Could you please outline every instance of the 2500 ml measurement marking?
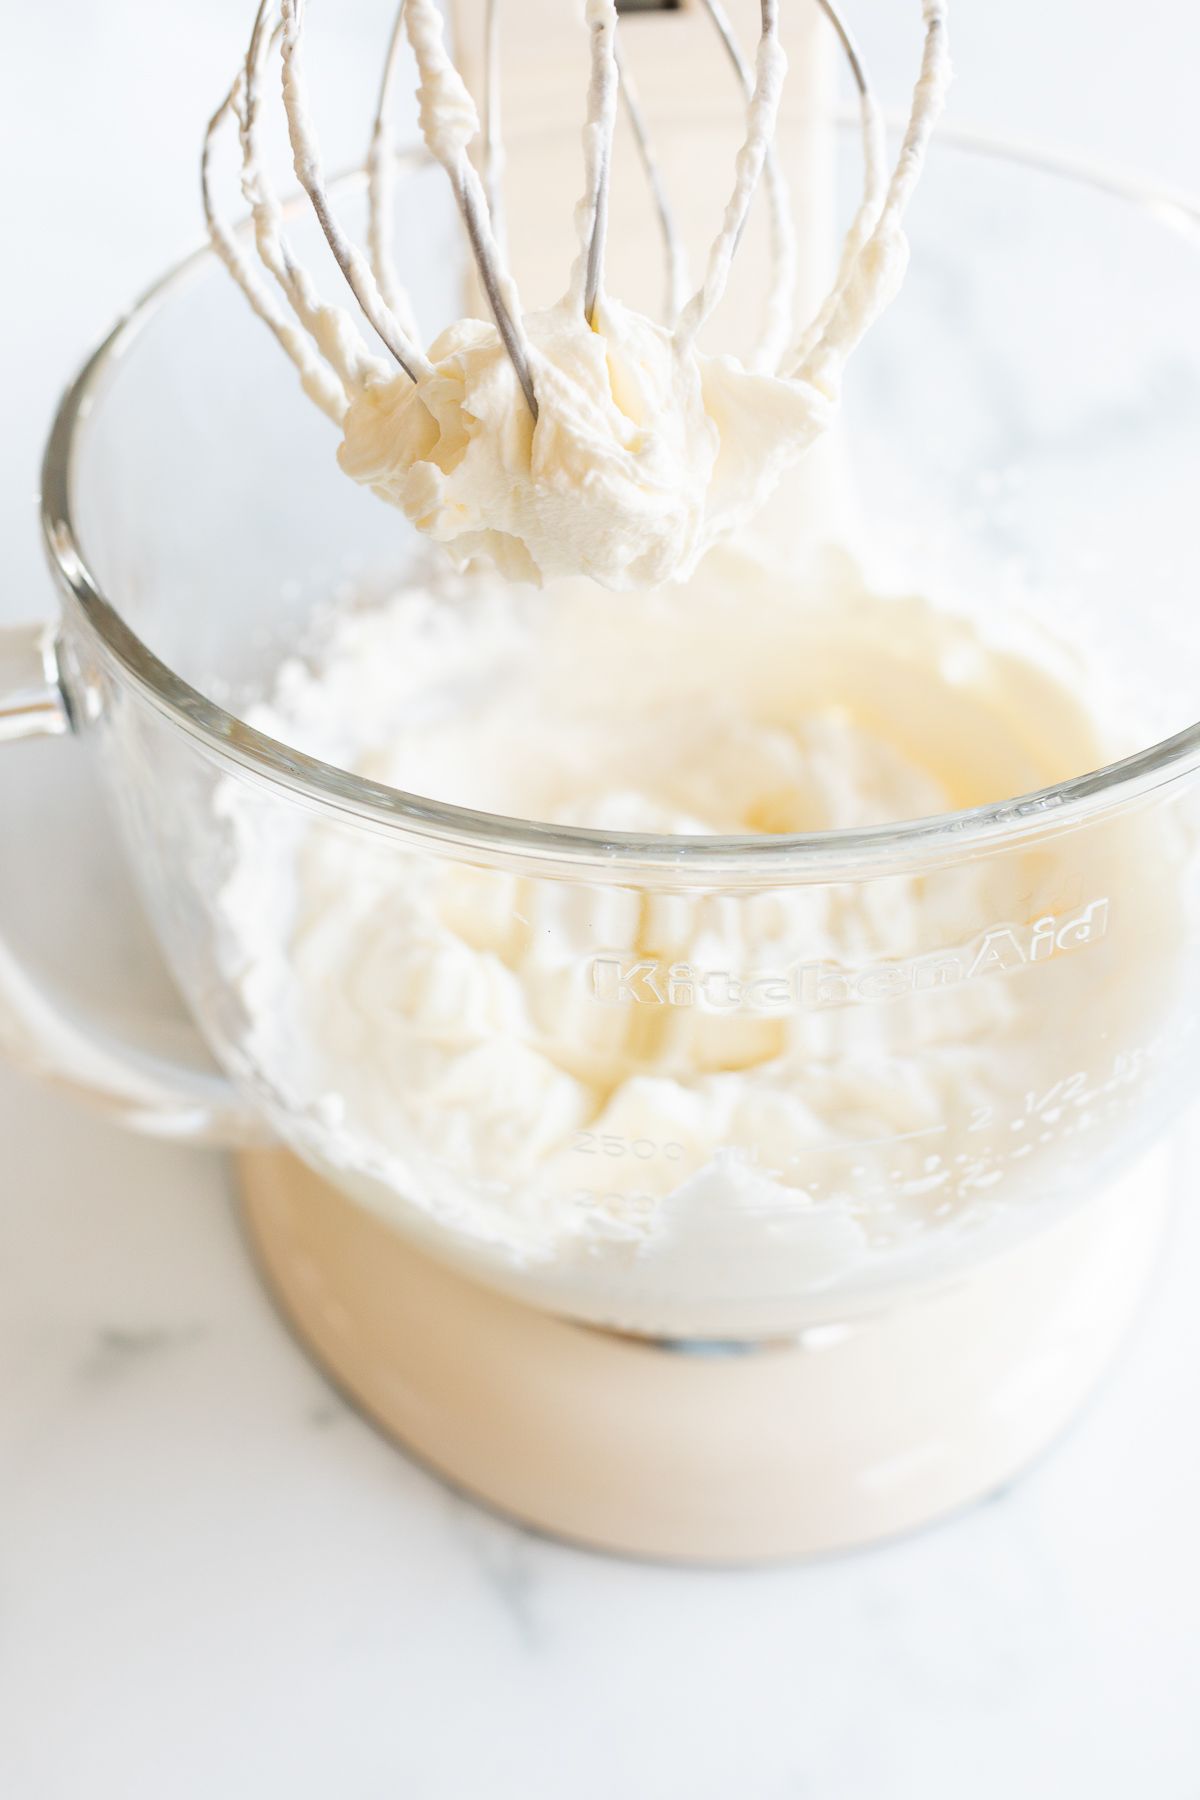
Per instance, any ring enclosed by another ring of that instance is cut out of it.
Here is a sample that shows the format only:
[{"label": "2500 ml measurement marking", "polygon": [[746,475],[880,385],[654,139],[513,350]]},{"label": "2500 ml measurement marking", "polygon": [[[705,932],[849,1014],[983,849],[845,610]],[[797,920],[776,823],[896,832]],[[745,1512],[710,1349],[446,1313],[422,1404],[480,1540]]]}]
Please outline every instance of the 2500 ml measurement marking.
[{"label": "2500 ml measurement marking", "polygon": [[603,1155],[615,1158],[631,1156],[644,1161],[660,1156],[673,1161],[679,1161],[684,1155],[683,1145],[673,1141],[658,1141],[645,1138],[632,1139],[609,1133],[601,1133],[580,1130],[576,1134],[572,1148],[577,1154]]}]

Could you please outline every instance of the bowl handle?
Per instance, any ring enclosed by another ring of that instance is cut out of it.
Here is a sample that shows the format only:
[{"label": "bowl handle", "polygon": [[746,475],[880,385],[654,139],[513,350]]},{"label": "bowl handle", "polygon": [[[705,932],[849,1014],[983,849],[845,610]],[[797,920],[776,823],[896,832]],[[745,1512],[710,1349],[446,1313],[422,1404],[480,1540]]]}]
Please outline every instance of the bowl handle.
[{"label": "bowl handle", "polygon": [[[270,1142],[271,1131],[225,1077],[214,1071],[204,1042],[194,1028],[168,1053],[151,1042],[134,1040],[99,1021],[80,1017],[28,975],[0,937],[0,1053],[20,1067],[64,1088],[133,1130],[169,1139],[230,1146]],[[70,711],[59,680],[53,626],[0,627],[0,743],[38,735],[61,736],[71,730]]]}]

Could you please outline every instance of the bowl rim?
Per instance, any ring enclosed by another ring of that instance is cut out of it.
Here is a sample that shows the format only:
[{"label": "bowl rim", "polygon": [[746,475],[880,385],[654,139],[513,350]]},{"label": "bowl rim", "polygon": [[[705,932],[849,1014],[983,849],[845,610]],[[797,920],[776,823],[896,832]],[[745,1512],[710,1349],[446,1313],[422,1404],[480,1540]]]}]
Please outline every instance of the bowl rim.
[{"label": "bowl rim", "polygon": [[[1129,803],[1200,768],[1200,723],[1100,768],[1006,800],[925,818],[861,828],[786,835],[668,836],[561,826],[440,802],[369,780],[293,749],[248,724],[187,683],[143,643],[96,581],[75,528],[72,501],[79,435],[107,382],[152,318],[184,287],[216,267],[214,254],[206,242],[157,279],[87,358],[60,400],[45,446],[39,515],[50,564],[71,616],[82,621],[110,666],[148,703],[220,761],[284,790],[302,804],[391,833],[522,867],[562,868],[679,887],[818,881],[893,872],[1006,846]],[[1069,156],[969,128],[943,128],[934,146],[1010,162],[1131,202],[1169,229],[1200,239],[1200,201]],[[423,149],[400,150],[397,164],[413,171],[429,161]],[[363,172],[352,170],[334,184],[343,194],[362,187]],[[294,196],[284,210],[301,209],[304,196]]]}]

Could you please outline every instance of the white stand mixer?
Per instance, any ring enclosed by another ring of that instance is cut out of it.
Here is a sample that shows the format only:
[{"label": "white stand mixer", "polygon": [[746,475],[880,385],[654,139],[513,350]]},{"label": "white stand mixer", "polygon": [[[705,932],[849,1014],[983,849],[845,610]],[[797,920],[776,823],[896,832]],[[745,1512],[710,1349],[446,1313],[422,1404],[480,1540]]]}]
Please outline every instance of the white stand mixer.
[{"label": "white stand mixer", "polygon": [[[641,1337],[574,1321],[528,1299],[546,1265],[534,1263],[525,1301],[451,1267],[454,1195],[444,1253],[390,1225],[283,1149],[242,1149],[238,1169],[248,1230],[267,1282],[304,1345],[369,1416],[452,1482],[538,1528],[605,1549],[672,1558],[744,1561],[857,1545],[917,1526],[1004,1483],[1057,1434],[1100,1377],[1143,1296],[1165,1219],[1168,1151],[1120,1161],[1167,1114],[1153,1080],[1185,1064],[1195,1040],[1185,961],[1191,822],[1181,806],[1138,838],[1124,822],[1187,767],[1169,740],[1139,769],[1059,782],[980,819],[959,811],[916,878],[931,885],[956,855],[1021,863],[997,901],[988,889],[957,939],[939,927],[905,949],[882,932],[873,962],[831,969],[848,1009],[806,1017],[834,1070],[859,1004],[941,1003],[998,936],[1032,987],[1024,1061],[996,1107],[994,1164],[982,1177],[1028,1233],[922,1280],[907,1278],[839,1315],[840,1295],[790,1335],[690,1338],[660,1336],[662,1313],[646,1312]],[[250,855],[267,865],[308,826],[472,870],[540,827],[495,818],[484,831],[419,835],[439,807],[393,790],[385,805],[339,763],[322,764],[220,709],[203,686],[212,669],[181,628],[207,615],[178,607],[182,566],[202,599],[227,605],[236,649],[252,603],[275,604],[287,540],[310,572],[329,514],[306,537],[287,510],[302,463],[287,409],[270,418],[279,473],[237,406],[249,384],[227,369],[223,413],[215,394],[232,335],[228,314],[187,311],[211,256],[173,278],[100,352],[64,401],[47,456],[43,515],[65,602],[61,632],[0,634],[0,738],[90,729],[99,741],[148,907],[202,1031],[236,1079],[169,1063],[58,1010],[0,945],[3,1046],[144,1129],[228,1144],[262,1141],[262,1114],[309,1155],[310,1098],[245,1046],[243,996],[219,953],[228,865],[228,786],[243,781]],[[507,235],[524,290],[552,299],[569,251],[575,172],[545,157],[546,134],[578,126],[577,29],[558,0],[527,0],[506,38]],[[678,119],[661,165],[684,235],[708,232],[707,201],[728,189],[727,149],[709,166],[713,121],[744,118],[743,97],[694,2],[631,18],[644,116]],[[834,42],[816,7],[798,12],[784,141],[808,180],[798,218],[802,304],[824,293],[833,236],[825,87]],[[777,501],[760,525],[786,557],[850,504],[833,433],[805,461],[805,505]],[[642,210],[608,235],[614,286],[651,304],[663,278],[660,220],[644,184]],[[768,234],[748,229],[730,288],[730,307],[757,320]],[[867,1106],[843,1143],[814,1144],[844,1156],[848,1193],[863,1146],[888,1144],[885,1178],[924,1130],[873,1138]],[[205,583],[198,573],[230,509],[229,490],[275,516],[275,535],[256,514],[237,558],[221,543]],[[951,1164],[971,1162],[974,1107],[955,1089],[939,1122]],[[487,5],[458,0],[463,69],[478,93]],[[723,861],[692,879],[738,904],[761,877]],[[578,881],[579,913],[636,866],[615,857]],[[570,885],[567,856],[544,873],[541,841],[517,843],[529,884]],[[288,907],[258,909],[292,991]],[[785,1290],[799,1263],[778,1264],[779,1237],[761,1229],[756,1267]],[[677,837],[657,847],[655,899],[681,876]],[[192,415],[193,438],[170,442],[157,409],[165,388],[175,416]],[[104,411],[123,382],[142,396],[104,437]],[[821,1213],[800,1178],[785,1193],[792,1222]],[[663,1006],[634,1025],[669,1039],[682,1019]],[[224,480],[241,420],[255,465]],[[1027,1143],[1047,1145],[1035,1180],[1010,1174]],[[189,407],[176,404],[205,351],[213,360]],[[1061,802],[1075,862],[1054,866]],[[562,1030],[564,1058],[593,1046],[594,1010],[576,1042]],[[893,834],[906,857],[920,831],[909,814]],[[738,1032],[771,1031],[776,1016],[734,1019]],[[811,949],[798,926],[786,948],[793,964]],[[1092,1103],[1105,1128],[1086,1138],[1082,1115]],[[991,997],[1010,971],[962,992]],[[913,1028],[914,1062],[938,1030]],[[813,1074],[801,1055],[788,1069],[798,1087]],[[767,856],[765,834],[749,841],[745,862]],[[398,1180],[390,1196],[401,1218],[410,1197]],[[721,1239],[705,1280],[721,1286]],[[161,473],[169,491],[159,506],[146,499]],[[752,1235],[765,1221],[751,1205],[741,1219]],[[323,461],[308,494],[328,494]],[[584,953],[563,935],[578,976]],[[968,748],[974,714],[951,748]],[[635,176],[636,145],[618,146]]]},{"label": "white stand mixer", "polygon": [[[757,1345],[654,1342],[578,1325],[486,1289],[427,1256],[286,1154],[246,1154],[238,1167],[250,1237],[269,1286],[303,1342],[366,1413],[434,1469],[479,1498],[537,1527],[596,1547],[658,1557],[740,1562],[863,1544],[917,1526],[1004,1483],[1061,1431],[1101,1375],[1137,1308],[1160,1237],[1165,1154],[1158,1150],[1087,1208],[970,1273],[854,1324],[818,1326],[796,1338]],[[509,19],[501,70],[506,144],[505,218],[512,262],[524,293],[551,299],[570,253],[575,167],[539,157],[539,134],[577,119],[578,26],[558,0],[540,0]],[[686,115],[697,127],[674,133],[663,172],[682,238],[701,238],[727,176],[727,151],[707,126],[738,121],[742,102],[697,5],[647,11],[635,20],[639,94],[648,117]],[[826,287],[834,234],[829,104],[835,39],[815,6],[797,16],[786,122],[788,170],[804,172],[798,216],[800,311],[815,309]],[[614,288],[652,301],[662,266],[657,222],[649,204],[608,240]],[[748,235],[735,266],[733,306],[752,332],[767,276],[767,235]],[[458,60],[475,93],[482,92],[486,0],[456,0]],[[833,443],[824,443],[806,462],[806,491],[825,518],[845,507]],[[762,525],[786,544],[805,535],[792,495]]]}]

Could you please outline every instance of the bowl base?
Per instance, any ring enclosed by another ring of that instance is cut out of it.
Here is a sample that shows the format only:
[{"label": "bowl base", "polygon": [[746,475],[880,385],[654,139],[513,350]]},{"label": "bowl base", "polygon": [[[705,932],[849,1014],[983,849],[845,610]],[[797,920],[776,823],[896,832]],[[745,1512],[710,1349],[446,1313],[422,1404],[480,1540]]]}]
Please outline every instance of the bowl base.
[{"label": "bowl base", "polygon": [[430,1258],[285,1152],[246,1152],[237,1164],[249,1236],[268,1286],[304,1346],[364,1413],[435,1471],[484,1502],[538,1529],[594,1548],[671,1560],[742,1563],[852,1547],[917,1527],[1003,1485],[1062,1431],[1104,1371],[1138,1307],[1154,1265],[1167,1209],[1169,1153],[1159,1146],[1074,1214],[937,1290],[852,1325],[815,1327],[798,1339],[716,1355],[620,1336],[553,1317],[484,1288]]}]

